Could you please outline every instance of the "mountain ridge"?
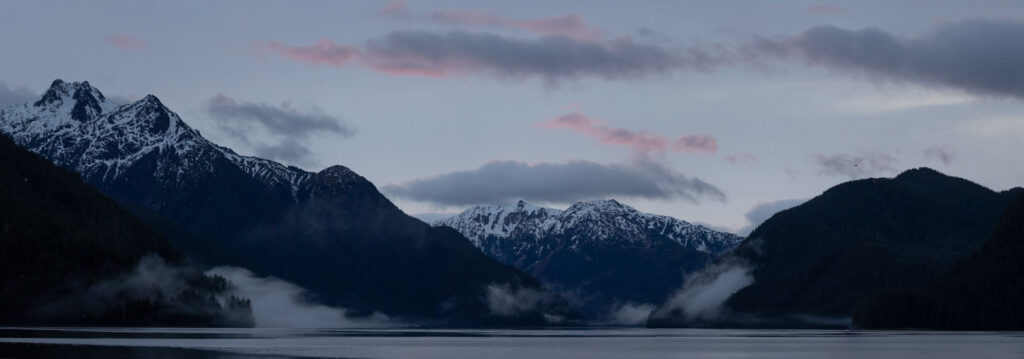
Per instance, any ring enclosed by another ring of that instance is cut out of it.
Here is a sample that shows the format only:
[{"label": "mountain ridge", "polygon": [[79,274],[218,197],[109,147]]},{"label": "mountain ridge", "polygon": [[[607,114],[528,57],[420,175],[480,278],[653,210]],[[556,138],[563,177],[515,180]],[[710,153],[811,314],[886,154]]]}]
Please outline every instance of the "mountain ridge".
[{"label": "mountain ridge", "polygon": [[[264,159],[245,156],[206,140],[152,94],[131,104],[114,105],[88,83],[72,83],[56,80],[40,102],[0,109],[0,131],[11,135],[16,142],[66,168],[79,172],[85,180],[111,197],[141,211],[158,215],[195,236],[180,248],[201,249],[194,237],[215,241],[226,253],[206,259],[207,264],[247,266],[259,275],[274,275],[309,289],[322,303],[348,308],[350,313],[367,314],[379,311],[389,315],[447,325],[545,325],[545,314],[572,319],[578,317],[556,299],[513,314],[492,312],[485,298],[490,285],[509,285],[512,290],[543,290],[543,286],[531,276],[486,257],[458,233],[435,229],[402,213],[370,182],[344,166],[330,166],[316,173]],[[170,237],[183,231],[171,230],[166,233]]]},{"label": "mountain ridge", "polygon": [[713,230],[670,217],[644,213],[613,199],[577,202],[565,210],[540,207],[520,201],[513,205],[477,205],[449,218],[436,221],[432,225],[451,227],[466,236],[478,248],[491,257],[531,274],[574,299],[574,305],[594,318],[603,319],[618,307],[624,305],[638,306],[658,302],[682,285],[684,273],[697,270],[710,260],[739,244],[743,237]]},{"label": "mountain ridge", "polygon": [[664,316],[652,317],[650,326],[747,326],[770,327],[823,327],[848,326],[857,306],[874,295],[891,290],[910,290],[933,280],[976,249],[995,225],[1002,211],[1015,195],[1024,191],[1018,188],[997,192],[965,179],[946,175],[929,168],[915,168],[903,172],[893,178],[872,178],[850,181],[832,187],[803,204],[777,213],[757,227],[724,263],[748,263],[754,282],[727,297],[725,308],[732,316],[709,322],[694,322],[678,316],[669,307],[659,311]]}]

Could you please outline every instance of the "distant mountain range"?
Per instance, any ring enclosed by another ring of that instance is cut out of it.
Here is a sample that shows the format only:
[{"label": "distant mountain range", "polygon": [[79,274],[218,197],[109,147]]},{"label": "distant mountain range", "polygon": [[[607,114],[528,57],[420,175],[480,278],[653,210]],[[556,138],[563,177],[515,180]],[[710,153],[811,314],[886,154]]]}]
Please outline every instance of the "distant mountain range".
[{"label": "distant mountain range", "polygon": [[[744,238],[669,217],[643,213],[614,200],[579,202],[562,211],[525,204],[478,206],[429,225],[404,214],[363,177],[340,165],[312,172],[260,158],[244,156],[208,141],[152,95],[130,104],[116,105],[89,84],[56,80],[38,101],[0,110],[0,324],[151,325],[252,325],[251,302],[232,296],[231,283],[197,270],[202,265],[244,266],[259,275],[279,277],[309,290],[316,302],[342,307],[355,316],[379,313],[425,325],[503,326],[522,325],[575,325],[587,318],[600,323],[634,323],[660,303],[646,321],[649,326],[930,328],[935,329],[1023,329],[1024,188],[999,192],[927,168],[911,169],[893,178],[874,178],[845,182],[798,206],[775,214]],[[709,316],[692,317],[685,307],[695,298]]]},{"label": "distant mountain range", "polygon": [[673,291],[681,287],[686,273],[700,269],[710,260],[738,245],[743,239],[733,234],[720,232],[670,217],[642,213],[613,199],[575,203],[565,211],[534,206],[521,201],[514,205],[490,205],[473,207],[455,216],[434,222],[435,226],[451,227],[466,236],[478,248],[491,257],[520,269],[538,278],[570,299],[575,306],[592,318],[609,320],[620,306],[660,303]]},{"label": "distant mountain range", "polygon": [[756,228],[725,262],[749,264],[755,281],[729,297],[724,310],[731,314],[720,318],[717,322],[696,322],[681,315],[677,308],[659,308],[648,322],[653,326],[785,326],[808,327],[834,326],[847,327],[857,306],[872,297],[893,290],[909,290],[923,287],[952,269],[954,265],[978,249],[995,227],[1000,215],[1014,197],[1024,191],[1018,187],[1008,191],[996,192],[969,181],[945,175],[931,169],[921,168],[907,171],[893,178],[875,178],[852,181],[835,186],[802,205],[779,212]]},{"label": "distant mountain range", "polygon": [[261,158],[242,156],[205,139],[151,94],[132,104],[114,105],[87,82],[75,83],[56,80],[37,102],[0,110],[0,130],[19,144],[65,168],[78,172],[86,180],[166,234],[174,246],[209,265],[240,265],[260,274],[277,276],[311,290],[323,304],[348,307],[351,313],[368,314],[375,312],[437,324],[462,325],[542,324],[579,317],[559,297],[549,295],[511,312],[494,308],[493,296],[521,291],[546,293],[541,283],[523,272],[488,258],[456,231],[432,227],[401,212],[368,181],[344,166],[332,166],[314,173]]},{"label": "distant mountain range", "polygon": [[80,179],[77,174],[58,167],[46,160],[18,146],[8,136],[0,135],[0,277],[0,325],[142,325],[165,326],[252,326],[253,320],[250,304],[246,299],[231,296],[231,285],[223,278],[208,275],[187,266],[168,242],[139,219]]}]

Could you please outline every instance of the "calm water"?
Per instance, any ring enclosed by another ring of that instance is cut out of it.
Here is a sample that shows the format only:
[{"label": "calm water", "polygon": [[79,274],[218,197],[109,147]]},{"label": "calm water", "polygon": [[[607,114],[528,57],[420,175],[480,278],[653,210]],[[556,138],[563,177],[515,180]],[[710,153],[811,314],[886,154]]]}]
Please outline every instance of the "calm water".
[{"label": "calm water", "polygon": [[994,333],[765,330],[635,329],[495,330],[350,330],[218,329],[106,328],[0,328],[0,358],[121,358],[234,358],[253,357],[278,358],[303,357],[356,358],[750,358],[1015,358],[1024,358],[1024,333]]}]

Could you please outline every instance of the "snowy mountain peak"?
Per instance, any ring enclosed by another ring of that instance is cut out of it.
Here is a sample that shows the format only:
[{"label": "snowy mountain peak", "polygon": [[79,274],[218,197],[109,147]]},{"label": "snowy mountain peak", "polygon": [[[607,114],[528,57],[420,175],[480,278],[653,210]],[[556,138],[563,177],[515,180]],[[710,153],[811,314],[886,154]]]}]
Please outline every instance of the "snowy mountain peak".
[{"label": "snowy mountain peak", "polygon": [[623,204],[613,199],[599,200],[576,202],[565,211],[567,215],[578,216],[619,216],[640,213],[632,207]]},{"label": "snowy mountain peak", "polygon": [[39,100],[30,105],[13,106],[4,112],[24,112],[42,115],[50,120],[60,120],[54,123],[38,124],[47,127],[58,127],[63,122],[67,121],[86,122],[98,118],[101,114],[114,109],[116,105],[108,101],[100,91],[94,88],[87,82],[66,82],[57,78]]},{"label": "snowy mountain peak", "polygon": [[106,99],[99,90],[92,87],[87,81],[83,82],[66,82],[60,79],[55,79],[49,88],[40,99],[32,105],[38,107],[61,103],[68,99],[73,99],[77,101],[86,101],[94,103],[106,102]]},{"label": "snowy mountain peak", "polygon": [[[135,171],[154,173],[167,181],[180,182],[213,171],[224,163],[229,163],[268,186],[282,186],[290,189],[294,198],[300,186],[312,177],[313,173],[265,159],[239,155],[230,149],[219,146],[205,139],[152,94],[130,104],[118,105],[111,102],[97,89],[86,82],[67,82],[57,78],[38,101],[29,104],[17,105],[0,110],[0,131],[12,137],[16,143],[44,156],[63,167],[77,171],[95,184],[121,180],[123,175]],[[321,171],[320,176],[344,182],[359,176],[342,165]],[[154,167],[142,170],[137,166]]]},{"label": "snowy mountain peak", "polygon": [[540,207],[520,200],[514,205],[478,205],[466,210],[458,215],[434,222],[433,226],[446,226],[451,227],[462,233],[479,247],[482,240],[490,236],[506,238],[512,235],[514,231],[521,230],[539,232],[547,229],[552,225],[554,220],[562,211],[555,209]]},{"label": "snowy mountain peak", "polygon": [[681,245],[701,252],[712,253],[735,247],[742,241],[742,237],[696,225],[675,218],[644,213],[613,199],[577,202],[564,211],[534,206],[522,201],[513,206],[495,205],[475,206],[453,217],[434,222],[434,226],[449,226],[459,231],[479,246],[484,243],[528,235],[531,241],[539,238],[558,237],[571,242],[572,247],[588,243],[607,245],[611,242],[642,243],[658,238],[667,238]]}]

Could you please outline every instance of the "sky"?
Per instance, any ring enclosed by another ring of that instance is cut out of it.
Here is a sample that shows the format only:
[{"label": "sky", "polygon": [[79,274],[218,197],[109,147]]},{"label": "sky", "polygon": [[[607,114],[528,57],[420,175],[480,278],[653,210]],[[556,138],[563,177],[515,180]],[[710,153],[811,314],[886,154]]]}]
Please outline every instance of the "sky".
[{"label": "sky", "polygon": [[562,209],[579,200],[615,198],[638,209],[744,234],[779,209],[793,206],[841,182],[868,177],[893,177],[905,169],[927,166],[1001,191],[1024,183],[1024,1],[703,1],[302,1],[53,2],[0,0],[0,106],[31,101],[55,79],[88,81],[111,99],[127,104],[151,93],[209,139],[243,154],[268,158],[314,171],[339,163],[366,177],[408,214],[454,213],[473,205],[513,202],[518,199]]}]

